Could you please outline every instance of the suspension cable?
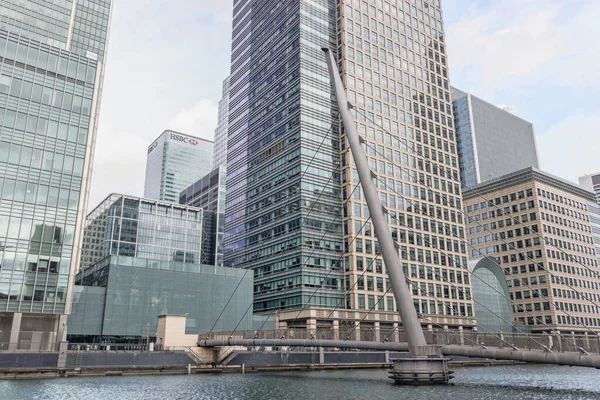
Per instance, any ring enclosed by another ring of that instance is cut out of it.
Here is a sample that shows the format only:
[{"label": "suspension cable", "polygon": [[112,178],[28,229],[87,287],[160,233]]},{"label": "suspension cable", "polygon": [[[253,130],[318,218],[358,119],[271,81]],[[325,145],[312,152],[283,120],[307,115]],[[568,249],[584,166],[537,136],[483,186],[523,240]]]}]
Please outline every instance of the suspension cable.
[{"label": "suspension cable", "polygon": [[237,291],[241,284],[244,280],[250,269],[246,269],[245,273],[244,274],[240,280],[223,308],[218,317],[215,321],[207,335],[206,339],[209,340],[210,336],[212,333],[218,322],[227,308]]},{"label": "suspension cable", "polygon": [[[469,270],[467,266],[462,266],[459,262],[458,265],[462,267],[473,277],[475,277],[480,280],[488,286],[508,299],[512,304],[516,305],[515,301],[506,297],[503,293],[499,292],[481,278],[474,274]],[[552,301],[545,296],[541,295],[538,291],[533,289],[527,283],[527,287],[535,291],[539,295],[543,298],[547,300],[554,305],[557,311],[562,311]],[[439,251],[441,255],[449,256],[447,253],[441,250],[437,247],[432,245],[430,241],[424,238],[423,240],[427,242],[433,248]],[[406,229],[416,235],[420,234],[411,228],[399,223],[401,227]],[[393,189],[390,189],[400,197],[412,204],[412,200],[404,198],[404,196]],[[595,335],[598,334],[592,330],[584,324],[579,324]],[[525,309],[524,310],[527,314],[535,318],[538,322],[542,321]],[[453,234],[453,236],[467,244],[467,246],[471,246],[467,241]],[[544,320],[543,325],[553,330]],[[443,280],[456,288],[456,286],[447,280]],[[420,264],[425,268],[429,269],[432,267],[428,267],[424,264]],[[485,308],[485,307],[478,302],[472,297],[470,298],[479,304]],[[497,267],[501,268],[498,264],[494,262]],[[568,315],[571,315],[567,312],[563,311]],[[580,348],[576,344],[572,343],[577,347]],[[458,287],[459,290],[462,290],[462,288]],[[410,256],[405,258],[410,259]],[[406,257],[409,255],[405,253]],[[516,277],[516,279],[520,279]]]},{"label": "suspension cable", "polygon": [[[586,294],[574,288],[574,287],[567,283],[566,285],[583,298],[592,304],[598,309],[600,309],[600,305],[588,298]],[[364,140],[362,141],[375,150],[379,154],[391,163],[397,168],[403,170],[407,170],[405,167],[399,166],[392,160],[387,157],[376,149],[375,145],[372,145]],[[480,223],[471,218],[461,209],[457,209],[459,213],[460,213],[474,222],[485,230],[491,233],[496,237],[497,235]],[[521,255],[531,261],[536,262],[534,259],[519,251],[510,243],[503,239],[498,240],[508,245],[509,245]],[[400,194],[392,187],[391,187],[384,181],[385,186],[390,188],[396,194],[408,202],[414,204],[412,200],[406,198]],[[472,247],[476,250],[478,250],[471,245],[464,239],[454,234],[451,235],[467,244],[467,246]],[[558,311],[562,311],[575,320],[579,321],[579,318],[569,314],[566,310],[561,310],[554,304]],[[546,269],[548,274],[563,281],[563,278],[555,275],[550,271]],[[583,323],[577,322],[596,335],[599,335]],[[531,287],[527,284],[527,286],[535,292],[539,294],[539,292]],[[382,178],[378,174],[378,181]],[[414,171],[408,170],[410,174]],[[430,193],[434,192],[428,189]],[[498,267],[502,268],[496,263]],[[520,281],[522,279],[516,278]],[[535,232],[528,229],[531,232]],[[515,276],[511,274],[511,276]]]},{"label": "suspension cable", "polygon": [[[446,172],[446,168],[437,168],[446,174],[446,178],[456,182],[460,182],[461,186],[472,192],[482,199],[485,200],[488,205],[500,211],[504,215],[511,216],[511,213],[506,213],[492,201],[488,199],[475,189],[461,182],[457,178]],[[600,279],[600,273],[592,269],[588,266],[576,260],[573,256],[551,242],[550,242],[539,233],[532,231],[533,234],[566,256],[568,260],[570,260],[580,265],[590,272],[595,277]],[[362,114],[365,118],[388,134],[392,134],[384,128],[361,110],[351,105],[351,108],[355,109],[357,112]],[[408,140],[399,138],[399,141],[403,143],[411,153],[423,161],[428,161],[416,153],[413,146],[410,146]],[[512,220],[526,229],[528,227],[515,217],[511,217]],[[395,162],[384,156],[390,162],[394,163]],[[416,171],[414,173],[416,176]]]},{"label": "suspension cable", "polygon": [[[335,121],[330,126],[326,133],[323,136],[323,138],[314,153],[308,164],[300,176],[300,183],[305,175],[307,173],[325,141],[329,136],[333,129],[336,125]],[[321,196],[325,191],[327,186],[331,180],[335,175],[335,171],[331,175],[327,182],[325,183],[324,188],[320,193],[300,225],[300,229],[306,222],[308,217],[314,208]],[[254,301],[253,297],[249,306],[238,322],[235,328],[230,335],[231,336],[236,332],[241,322],[248,312],[251,306],[252,308]],[[261,327],[261,329],[268,320],[272,315],[275,310],[274,309],[270,315],[266,318]],[[241,282],[240,282],[232,294],[230,298],[229,302],[238,289]],[[222,311],[219,319],[227,307],[227,304]],[[336,120],[339,116],[339,111],[334,118]],[[249,272],[252,268],[246,268]],[[211,333],[214,328],[214,325],[211,329]],[[325,229],[325,233],[328,231]]]},{"label": "suspension cable", "polygon": [[[274,308],[271,312],[263,322],[256,334],[257,335],[261,332],[269,318],[274,314],[276,310]],[[300,314],[305,308],[314,296],[316,292],[319,288],[317,288],[311,295],[307,301],[307,302],[299,311],[297,318]],[[359,186],[360,182],[355,185],[353,190],[350,194],[346,200],[347,203],[350,199]],[[331,267],[325,277],[321,281],[321,286],[335,269],[332,268]],[[342,256],[337,260],[336,259],[336,264],[343,260],[345,252],[342,252]],[[348,246],[349,248],[355,240],[357,235],[355,235],[349,243]],[[327,233],[328,233],[326,228],[320,240],[323,240]],[[311,253],[307,258],[311,257],[317,249],[316,250],[316,246]],[[364,227],[369,220],[368,220],[363,224],[363,228]],[[333,224],[338,221],[333,221],[331,225]],[[286,331],[287,334],[287,328]]]}]

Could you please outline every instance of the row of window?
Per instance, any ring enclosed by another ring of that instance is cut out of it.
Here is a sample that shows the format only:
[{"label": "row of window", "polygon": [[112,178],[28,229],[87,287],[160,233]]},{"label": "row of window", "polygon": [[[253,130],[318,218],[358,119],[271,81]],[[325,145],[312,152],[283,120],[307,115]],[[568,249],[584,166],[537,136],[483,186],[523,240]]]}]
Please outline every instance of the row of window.
[{"label": "row of window", "polygon": [[593,266],[598,266],[598,260],[596,257],[592,258],[589,258],[578,255],[565,254],[564,252],[547,249],[546,252],[547,257],[557,260],[568,261],[576,262],[584,265]]},{"label": "row of window", "polygon": [[543,189],[538,188],[537,193],[538,195],[551,200],[576,208],[583,211],[587,211],[587,205],[563,196],[554,193]]},{"label": "row of window", "polygon": [[50,207],[67,208],[73,210],[77,210],[77,206],[79,201],[79,191],[75,190],[69,190],[69,188],[61,188],[29,182],[20,181],[11,179],[4,179],[0,178],[0,197],[3,201],[10,200],[20,202],[36,204]]}]

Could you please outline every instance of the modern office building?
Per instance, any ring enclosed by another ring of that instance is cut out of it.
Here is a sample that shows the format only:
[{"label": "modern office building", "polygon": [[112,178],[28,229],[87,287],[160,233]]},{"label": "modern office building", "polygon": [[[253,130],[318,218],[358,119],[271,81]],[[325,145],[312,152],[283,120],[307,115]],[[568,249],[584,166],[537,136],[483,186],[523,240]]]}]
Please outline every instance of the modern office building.
[{"label": "modern office building", "polygon": [[204,212],[204,227],[210,234],[206,239],[203,250],[205,256],[205,263],[218,266],[223,266],[223,242],[225,210],[225,200],[226,188],[225,184],[226,174],[226,168],[220,165],[207,175],[180,193],[179,203],[181,204],[201,208]]},{"label": "modern office building", "polygon": [[213,142],[166,129],[148,148],[145,180],[144,197],[146,198],[178,203],[180,192],[212,170],[213,148]]},{"label": "modern office building", "polygon": [[237,327],[240,331],[252,329],[253,314],[246,312],[252,299],[253,276],[240,269],[226,268],[173,261],[161,261],[144,258],[112,255],[104,258],[78,275],[73,298],[73,310],[68,319],[68,340],[77,343],[144,343],[149,335],[151,341],[155,341],[157,329],[158,316],[166,314],[187,315],[186,334],[231,331]]},{"label": "modern office building", "polygon": [[331,1],[262,2],[235,1],[230,99],[225,264],[255,269],[255,312],[304,307],[323,307],[395,313],[396,309],[383,263],[377,256],[378,246],[360,188],[355,190],[358,180],[331,94],[330,79],[321,47],[335,49],[342,75],[373,170],[380,180],[378,187],[389,214],[394,236],[398,240],[404,267],[412,284],[415,306],[424,317],[423,324],[441,323],[445,326],[473,326],[474,319],[464,240],[464,222],[460,216],[461,188],[453,180],[459,173],[440,1],[426,4],[347,2],[337,6]]},{"label": "modern office building", "polygon": [[[335,47],[335,3],[327,0],[265,1],[236,0],[234,4],[233,33],[227,160],[227,194],[225,228],[225,266],[254,269],[254,311],[258,312],[301,307],[306,304],[334,308],[343,299],[341,261],[342,257],[339,135],[333,119],[337,113],[332,97],[326,62],[321,47]],[[316,286],[321,288],[317,296],[311,296]],[[318,148],[320,156],[310,161]]]},{"label": "modern office building", "polygon": [[108,0],[38,1],[3,0],[0,4],[0,266],[0,345],[3,350],[53,350],[64,337],[66,316],[70,313],[73,279],[78,267],[95,140],[99,113],[112,2]]},{"label": "modern office building", "polygon": [[594,305],[600,303],[600,285],[598,245],[594,236],[591,219],[600,217],[588,207],[590,203],[595,204],[595,195],[570,182],[533,168],[527,168],[483,183],[464,191],[465,210],[468,215],[468,230],[472,263],[483,257],[491,259],[503,269],[514,305],[514,311],[517,322],[529,326],[534,333],[551,330],[586,332],[584,325],[600,332],[600,309]]},{"label": "modern office building", "polygon": [[[397,240],[403,268],[410,282],[415,308],[423,317],[423,324],[471,327],[475,322],[465,243],[465,227],[461,213],[461,188],[454,178],[459,176],[457,144],[454,130],[447,57],[440,1],[408,5],[405,1],[393,6],[348,2],[340,10],[340,34],[338,50],[343,81],[347,88],[349,101],[355,105],[358,129],[365,142],[366,151],[372,171],[376,174],[382,202],[387,209],[393,237]],[[356,236],[355,240],[345,257],[345,283],[347,307],[353,309],[396,311],[396,307],[389,288],[385,266],[377,256],[377,245],[362,192],[356,190],[346,208],[343,222],[345,247]],[[343,158],[342,173],[343,193],[351,194],[358,181],[351,156]],[[348,147],[342,134],[342,150]]]},{"label": "modern office building", "polygon": [[205,243],[213,241],[214,232],[205,229],[205,212],[199,208],[117,194],[111,194],[87,216],[81,264],[83,271],[93,267],[97,263],[109,256],[116,255],[163,261],[170,261],[187,263],[212,265],[213,259],[204,253]]},{"label": "modern office building", "polygon": [[459,148],[459,155],[462,183],[469,187],[527,167],[539,168],[539,163],[534,128],[530,122],[524,120],[505,110],[491,104],[471,94],[452,87],[451,91],[454,111],[454,116]]},{"label": "modern office building", "polygon": [[213,164],[214,168],[227,165],[227,148],[229,117],[229,94],[230,78],[228,77],[223,81],[222,98],[218,104],[218,123],[214,137],[214,145]]},{"label": "modern office building", "polygon": [[[72,313],[68,320],[68,338],[73,341],[139,342],[142,337],[155,336],[158,316],[164,314],[188,314],[186,332],[197,334],[210,331],[214,324],[214,331],[232,330],[240,321],[240,329],[252,329],[252,313],[245,313],[252,301],[253,276],[242,269],[216,268],[216,213],[196,207],[116,194],[111,194],[88,215],[83,244],[82,268],[77,277]],[[190,200],[200,201],[217,210],[221,204],[217,195],[225,190],[218,185],[221,175],[217,169],[206,177],[206,184],[217,184],[208,191],[202,180],[195,186],[198,190]],[[205,200],[203,195],[208,196],[212,201]],[[226,306],[225,312],[217,319]]]}]

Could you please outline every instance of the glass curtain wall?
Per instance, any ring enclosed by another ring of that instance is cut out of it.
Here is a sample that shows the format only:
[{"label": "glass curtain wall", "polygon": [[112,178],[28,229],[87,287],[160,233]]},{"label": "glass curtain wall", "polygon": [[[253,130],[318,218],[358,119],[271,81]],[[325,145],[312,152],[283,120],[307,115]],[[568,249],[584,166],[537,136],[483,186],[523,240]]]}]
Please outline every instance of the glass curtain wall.
[{"label": "glass curtain wall", "polygon": [[[225,222],[225,266],[252,268],[255,276],[254,312],[303,307],[306,303],[318,307],[335,307],[341,299],[341,196],[339,182],[339,146],[337,126],[332,126],[337,112],[333,103],[326,62],[321,47],[335,47],[335,4],[327,0],[261,1],[238,0],[234,2],[234,15],[227,166],[227,216]],[[311,296],[316,288],[320,288],[316,296]]]}]

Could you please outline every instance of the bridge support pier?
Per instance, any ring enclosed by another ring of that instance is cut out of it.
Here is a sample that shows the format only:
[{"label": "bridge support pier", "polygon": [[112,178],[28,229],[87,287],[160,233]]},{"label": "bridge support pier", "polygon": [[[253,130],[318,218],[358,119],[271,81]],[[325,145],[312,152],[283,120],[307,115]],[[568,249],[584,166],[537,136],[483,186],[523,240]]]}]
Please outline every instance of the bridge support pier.
[{"label": "bridge support pier", "polygon": [[389,377],[394,380],[396,384],[409,385],[420,385],[447,384],[452,377],[453,372],[448,370],[448,359],[444,358],[408,358],[404,359],[393,359],[393,369],[389,372]]},{"label": "bridge support pier", "polygon": [[448,369],[448,363],[449,359],[442,357],[441,346],[409,346],[410,353],[414,357],[406,358],[393,359],[393,369],[389,372],[389,377],[394,380],[396,384],[409,385],[418,385],[447,384],[453,377],[453,372]]}]

